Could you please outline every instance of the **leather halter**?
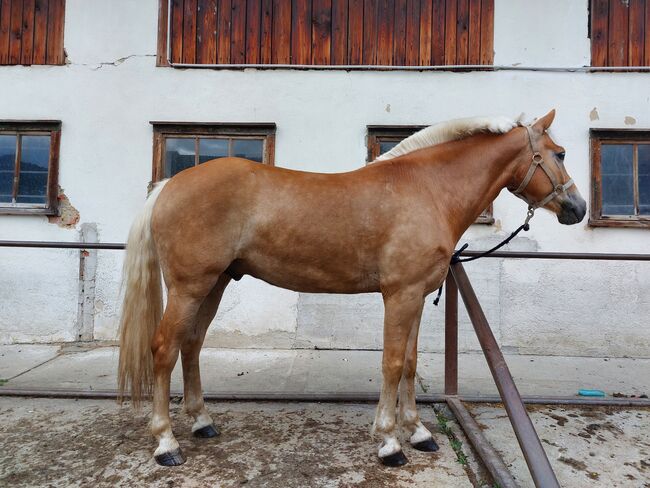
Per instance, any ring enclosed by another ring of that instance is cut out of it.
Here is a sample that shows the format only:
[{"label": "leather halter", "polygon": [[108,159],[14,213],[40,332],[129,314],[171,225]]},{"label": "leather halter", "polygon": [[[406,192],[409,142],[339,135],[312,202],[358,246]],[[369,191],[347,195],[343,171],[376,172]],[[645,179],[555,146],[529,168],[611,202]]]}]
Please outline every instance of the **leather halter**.
[{"label": "leather halter", "polygon": [[[529,212],[544,206],[557,197],[568,190],[574,183],[572,177],[564,184],[558,182],[553,173],[545,162],[540,152],[536,151],[534,146],[532,130],[530,126],[525,126],[528,136],[530,147],[533,154],[531,164],[525,177],[517,189],[512,192],[512,193],[525,201],[529,204]],[[553,186],[553,191],[548,194],[545,198],[537,202],[530,202],[522,193],[528,185],[538,167],[542,168]]]}]

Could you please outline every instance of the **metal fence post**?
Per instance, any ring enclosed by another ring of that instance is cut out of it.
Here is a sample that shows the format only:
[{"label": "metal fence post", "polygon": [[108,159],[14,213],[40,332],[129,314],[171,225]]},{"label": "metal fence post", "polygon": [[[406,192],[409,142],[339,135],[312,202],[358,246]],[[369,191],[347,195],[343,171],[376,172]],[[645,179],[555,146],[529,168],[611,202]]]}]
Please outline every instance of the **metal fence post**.
[{"label": "metal fence post", "polygon": [[536,487],[541,488],[559,488],[559,484],[537,434],[531,421],[502,354],[480,305],[462,264],[457,262],[449,267],[456,282],[485,356],[516,436],[523,453]]},{"label": "metal fence post", "polygon": [[445,387],[444,389],[445,395],[458,395],[458,291],[456,283],[450,271],[445,281]]}]

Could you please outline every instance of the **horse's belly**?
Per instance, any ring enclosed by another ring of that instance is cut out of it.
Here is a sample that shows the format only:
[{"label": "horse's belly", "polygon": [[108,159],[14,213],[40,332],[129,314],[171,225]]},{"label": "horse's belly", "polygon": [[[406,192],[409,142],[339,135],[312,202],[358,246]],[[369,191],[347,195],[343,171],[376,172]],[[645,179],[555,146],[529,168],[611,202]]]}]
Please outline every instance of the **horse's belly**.
[{"label": "horse's belly", "polygon": [[279,287],[299,292],[314,293],[342,293],[346,294],[372,292],[379,291],[379,274],[375,271],[365,269],[355,266],[347,266],[343,263],[339,262],[329,265],[319,265],[303,263],[294,261],[290,262],[268,256],[264,257],[258,257],[254,260],[243,259],[234,261],[229,269],[229,273],[235,277],[247,274]]}]

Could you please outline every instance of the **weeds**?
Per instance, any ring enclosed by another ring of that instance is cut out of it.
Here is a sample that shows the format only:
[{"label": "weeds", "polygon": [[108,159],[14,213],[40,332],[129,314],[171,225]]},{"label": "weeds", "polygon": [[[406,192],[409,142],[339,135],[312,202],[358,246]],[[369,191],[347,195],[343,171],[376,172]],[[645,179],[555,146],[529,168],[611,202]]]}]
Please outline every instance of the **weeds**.
[{"label": "weeds", "polygon": [[435,411],[439,426],[442,432],[449,438],[450,444],[456,455],[458,463],[466,467],[468,463],[467,457],[462,448],[462,443],[456,436],[452,430],[447,423],[447,419],[442,412]]}]

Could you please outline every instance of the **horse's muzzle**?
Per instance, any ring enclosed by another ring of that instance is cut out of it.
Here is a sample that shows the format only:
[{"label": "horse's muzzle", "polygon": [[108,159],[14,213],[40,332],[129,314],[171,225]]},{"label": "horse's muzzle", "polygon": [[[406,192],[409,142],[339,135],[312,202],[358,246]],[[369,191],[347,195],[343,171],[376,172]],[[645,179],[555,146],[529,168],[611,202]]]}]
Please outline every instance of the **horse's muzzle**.
[{"label": "horse's muzzle", "polygon": [[558,216],[558,220],[561,224],[570,225],[578,223],[584,219],[586,212],[586,201],[577,193],[573,193],[569,194],[566,194],[565,198],[561,201],[561,210]]}]

